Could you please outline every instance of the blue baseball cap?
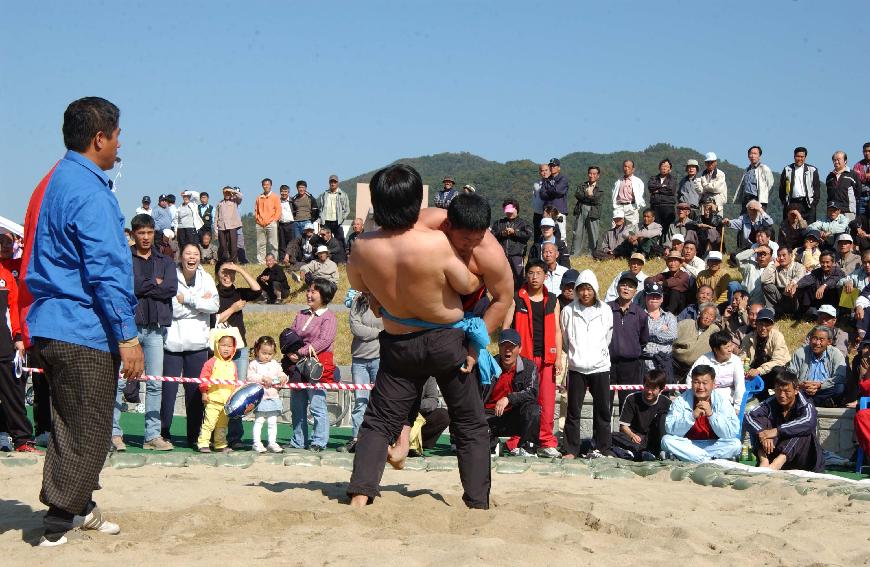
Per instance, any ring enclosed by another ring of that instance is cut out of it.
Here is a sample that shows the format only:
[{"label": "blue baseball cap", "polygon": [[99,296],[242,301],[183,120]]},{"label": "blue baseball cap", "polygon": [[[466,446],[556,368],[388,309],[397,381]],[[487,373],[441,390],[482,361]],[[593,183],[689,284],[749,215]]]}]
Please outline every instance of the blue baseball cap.
[{"label": "blue baseball cap", "polygon": [[521,339],[519,333],[513,329],[509,328],[507,329],[503,329],[500,333],[499,340],[499,344],[504,342],[508,342],[517,346],[521,346]]}]

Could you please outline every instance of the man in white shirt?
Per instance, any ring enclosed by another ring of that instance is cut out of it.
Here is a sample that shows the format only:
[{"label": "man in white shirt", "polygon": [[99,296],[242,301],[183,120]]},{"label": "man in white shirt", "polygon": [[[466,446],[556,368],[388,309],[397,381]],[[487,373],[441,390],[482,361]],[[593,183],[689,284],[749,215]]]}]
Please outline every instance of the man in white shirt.
[{"label": "man in white shirt", "polygon": [[690,273],[693,277],[697,277],[700,272],[706,268],[705,261],[697,256],[697,244],[692,241],[688,241],[683,244],[682,252],[684,260],[682,269]]},{"label": "man in white shirt", "polygon": [[644,184],[642,180],[634,175],[635,167],[633,160],[625,160],[623,163],[623,177],[616,181],[612,193],[612,202],[614,210],[618,207],[622,208],[625,215],[626,223],[632,225],[638,225],[640,219],[639,210],[645,206],[644,195]]},{"label": "man in white shirt", "polygon": [[784,219],[789,205],[796,204],[800,207],[801,216],[809,223],[815,222],[817,217],[816,210],[820,197],[820,180],[817,168],[805,162],[808,150],[804,147],[797,147],[794,151],[794,162],[783,169],[780,179],[779,196],[782,203]]},{"label": "man in white shirt", "polygon": [[151,200],[150,196],[146,195],[142,197],[141,206],[136,209],[135,211],[135,215],[144,214],[152,215],[152,210],[150,204],[151,204]]},{"label": "man in white shirt", "polygon": [[289,186],[285,184],[280,186],[279,192],[280,196],[281,216],[278,222],[278,227],[279,257],[282,256],[288,244],[296,238],[295,227],[292,205],[289,195]]},{"label": "man in white shirt", "polygon": [[544,284],[547,290],[557,295],[560,293],[560,289],[562,276],[570,269],[558,263],[559,253],[557,245],[551,242],[547,242],[542,245],[541,256],[547,267]]}]

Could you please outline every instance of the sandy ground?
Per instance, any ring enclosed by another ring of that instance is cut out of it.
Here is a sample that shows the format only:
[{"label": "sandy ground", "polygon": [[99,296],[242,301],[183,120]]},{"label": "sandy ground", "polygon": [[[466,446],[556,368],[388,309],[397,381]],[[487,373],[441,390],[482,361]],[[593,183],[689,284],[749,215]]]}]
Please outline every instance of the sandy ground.
[{"label": "sandy ground", "polygon": [[350,473],[339,468],[286,466],[258,463],[247,469],[220,467],[167,468],[151,465],[133,469],[105,469],[97,499],[106,516],[122,526],[122,535],[72,533],[69,545],[51,549],[36,548],[44,507],[37,501],[42,464],[20,468],[0,468],[0,565],[15,565],[232,565],[263,561],[276,565],[450,565],[783,565],[865,565],[870,563],[870,502],[850,501],[843,495],[825,496],[816,492],[802,497],[785,482],[772,482],[743,491],[669,481],[666,471],[647,478],[596,480],[583,476],[557,477],[534,474],[494,474],[491,511],[470,511],[462,505],[458,472],[387,471],[385,475],[383,497],[364,510],[350,510],[343,495]]}]

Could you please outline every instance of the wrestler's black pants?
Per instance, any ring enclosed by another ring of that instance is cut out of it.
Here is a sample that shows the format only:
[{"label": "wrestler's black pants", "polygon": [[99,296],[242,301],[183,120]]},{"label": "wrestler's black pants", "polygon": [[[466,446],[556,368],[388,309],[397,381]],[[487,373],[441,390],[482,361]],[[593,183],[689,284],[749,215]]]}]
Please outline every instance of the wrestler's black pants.
[{"label": "wrestler's black pants", "polygon": [[456,329],[434,329],[403,335],[392,335],[382,331],[379,337],[381,362],[376,380],[359,433],[356,447],[353,472],[347,491],[349,495],[364,495],[373,498],[379,495],[379,488],[387,455],[387,446],[397,439],[412,407],[421,396],[424,384],[430,376],[435,377],[448,407],[452,433],[458,456],[460,478],[464,489],[463,500],[469,508],[488,509],[491,482],[488,426],[479,395],[476,372],[466,376],[458,370],[464,362],[467,351],[464,333]]}]

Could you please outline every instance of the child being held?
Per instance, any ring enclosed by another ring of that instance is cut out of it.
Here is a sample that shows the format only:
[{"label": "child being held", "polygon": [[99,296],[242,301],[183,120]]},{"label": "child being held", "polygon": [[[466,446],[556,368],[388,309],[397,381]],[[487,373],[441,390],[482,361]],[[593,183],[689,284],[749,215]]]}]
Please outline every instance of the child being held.
[{"label": "child being held", "polygon": [[612,451],[617,457],[639,461],[648,461],[655,460],[660,451],[660,442],[665,419],[670,406],[670,399],[662,395],[667,379],[664,371],[656,369],[648,372],[644,378],[643,390],[630,394],[626,399],[619,420],[620,430],[612,435]]},{"label": "child being held", "polygon": [[[253,427],[253,450],[260,454],[268,451],[274,453],[280,453],[284,451],[277,442],[277,418],[283,411],[282,403],[275,385],[287,383],[288,377],[282,370],[280,363],[274,359],[276,345],[275,340],[268,336],[262,336],[255,342],[254,347],[255,360],[248,365],[247,381],[262,384],[264,388],[264,394],[262,399],[255,410],[255,419]],[[263,422],[267,422],[267,444],[264,448],[261,439]]]},{"label": "child being held", "polygon": [[[225,404],[236,388],[236,384],[216,384],[204,383],[199,388],[202,393],[202,401],[205,407],[203,420],[197,444],[200,453],[210,453],[209,442],[214,431],[214,450],[224,452],[232,452],[227,443],[228,417],[224,408]],[[236,350],[236,346],[240,341],[237,329],[215,329],[212,334],[212,347],[215,355],[207,361],[201,371],[200,378],[235,382],[237,378],[236,368],[232,360]]]}]

